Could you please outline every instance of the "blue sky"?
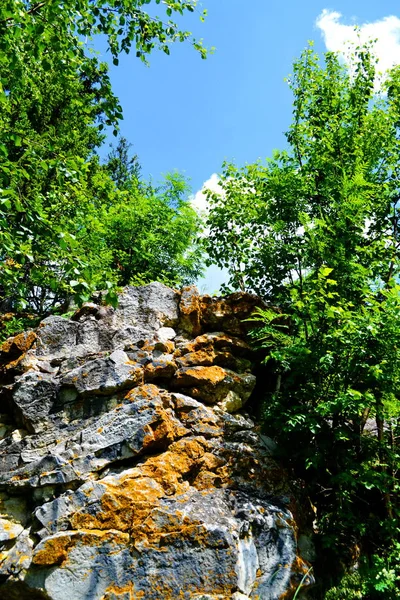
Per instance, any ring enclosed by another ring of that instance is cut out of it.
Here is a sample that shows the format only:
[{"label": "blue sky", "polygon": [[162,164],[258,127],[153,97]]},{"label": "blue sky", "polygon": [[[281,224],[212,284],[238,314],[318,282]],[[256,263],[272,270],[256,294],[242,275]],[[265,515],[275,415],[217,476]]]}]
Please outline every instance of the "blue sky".
[{"label": "blue sky", "polygon": [[[291,123],[291,93],[283,79],[290,73],[293,60],[298,57],[308,40],[313,39],[317,50],[338,49],[352,33],[352,27],[357,23],[368,36],[380,37],[383,66],[387,61],[400,60],[400,6],[393,0],[360,0],[349,2],[335,0],[331,5],[321,0],[288,0],[284,3],[270,0],[203,0],[202,7],[209,9],[206,23],[200,23],[198,15],[185,17],[184,25],[204,40],[205,45],[217,47],[215,53],[204,62],[187,43],[174,46],[169,57],[156,52],[151,58],[151,66],[147,68],[133,56],[122,56],[118,67],[110,67],[114,92],[119,96],[125,113],[120,132],[133,144],[141,162],[144,176],[159,180],[163,173],[176,169],[185,174],[191,181],[192,190],[195,194],[211,176],[219,171],[224,160],[229,159],[241,164],[269,156],[274,148],[280,148],[285,145],[284,132]],[[213,270],[207,277],[207,289],[212,292],[218,287],[219,277]],[[316,22],[323,15],[319,28]]]}]

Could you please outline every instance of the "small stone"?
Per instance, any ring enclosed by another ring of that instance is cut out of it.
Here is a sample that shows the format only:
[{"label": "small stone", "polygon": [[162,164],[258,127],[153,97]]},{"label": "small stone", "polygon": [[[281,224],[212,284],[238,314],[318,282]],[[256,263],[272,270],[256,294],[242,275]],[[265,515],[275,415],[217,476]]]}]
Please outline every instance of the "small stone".
[{"label": "small stone", "polygon": [[241,409],[244,403],[242,398],[236,393],[230,390],[223,400],[218,403],[219,407],[223,410],[229,413],[234,413]]},{"label": "small stone", "polygon": [[0,543],[17,538],[23,530],[24,528],[22,525],[10,522],[10,521],[0,518]]},{"label": "small stone", "polygon": [[158,340],[162,342],[166,342],[175,338],[177,334],[176,334],[175,330],[169,327],[161,327],[161,328],[157,330],[157,334],[156,335]]},{"label": "small stone", "polygon": [[85,317],[89,316],[90,315],[97,316],[100,308],[100,306],[92,302],[85,302],[80,308],[76,310],[74,314],[72,315],[71,320],[75,321],[79,321]]},{"label": "small stone", "polygon": [[34,543],[30,536],[30,528],[22,531],[20,535],[16,538],[16,542],[12,548],[7,553],[0,565],[0,576],[9,578],[11,573],[15,581],[19,573],[25,573],[30,566],[32,558]]},{"label": "small stone", "polygon": [[162,354],[145,365],[144,370],[144,378],[145,382],[148,382],[161,379],[171,379],[174,375],[177,369],[177,366],[171,354]]}]

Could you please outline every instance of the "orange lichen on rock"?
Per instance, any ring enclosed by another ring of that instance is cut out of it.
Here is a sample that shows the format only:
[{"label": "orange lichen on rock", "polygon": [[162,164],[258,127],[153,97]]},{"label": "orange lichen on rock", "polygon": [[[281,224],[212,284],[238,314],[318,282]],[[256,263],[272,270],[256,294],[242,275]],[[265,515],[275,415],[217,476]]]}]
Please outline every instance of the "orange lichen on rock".
[{"label": "orange lichen on rock", "polygon": [[37,565],[43,566],[60,565],[64,563],[73,549],[78,543],[87,546],[97,546],[102,540],[106,540],[107,544],[122,543],[126,544],[129,540],[129,536],[118,531],[102,530],[79,531],[70,531],[59,533],[42,541],[37,547],[33,555],[32,562]]},{"label": "orange lichen on rock", "polygon": [[193,385],[197,385],[207,384],[216,385],[222,382],[226,376],[226,372],[223,368],[216,366],[207,367],[197,366],[199,367],[187,368],[188,369],[178,371],[176,377],[177,385],[188,387]]},{"label": "orange lichen on rock", "polygon": [[35,564],[43,566],[44,565],[60,565],[67,559],[70,549],[75,546],[78,540],[78,535],[75,531],[74,533],[64,534],[56,536],[55,537],[46,539],[39,549],[34,554],[32,561]]},{"label": "orange lichen on rock", "polygon": [[4,341],[0,348],[0,358],[3,359],[3,355],[14,355],[14,356],[23,354],[31,348],[37,337],[36,333],[33,331],[27,331],[19,334]]},{"label": "orange lichen on rock", "polygon": [[159,417],[159,420],[153,428],[154,437],[156,441],[163,439],[169,442],[172,442],[190,433],[190,430],[183,426],[175,417],[171,409],[166,409],[156,406],[156,413]]},{"label": "orange lichen on rock", "polygon": [[200,298],[201,323],[204,329],[217,331],[222,330],[231,334],[240,336],[245,334],[248,330],[250,325],[244,321],[247,318],[253,313],[256,307],[264,307],[263,301],[258,297],[249,293],[241,292],[237,292],[227,297],[219,298],[214,298],[206,295]]},{"label": "orange lichen on rock", "polygon": [[85,509],[75,512],[71,518],[71,524],[74,529],[113,529],[128,533],[135,521],[142,522],[154,508],[164,493],[162,486],[152,479],[147,477],[141,477],[136,473],[132,473],[122,478],[103,482],[104,492],[100,499],[96,512]]},{"label": "orange lichen on rock", "polygon": [[145,365],[144,370],[144,381],[152,381],[158,379],[169,379],[173,376],[177,369],[177,365],[170,354],[164,354]]},{"label": "orange lichen on rock", "polygon": [[204,449],[197,440],[181,440],[176,444],[172,444],[167,451],[160,455],[154,457],[150,457],[141,467],[141,471],[145,476],[150,477],[162,485],[166,495],[170,495],[186,491],[189,485],[185,479],[195,465],[197,460],[204,454]]},{"label": "orange lichen on rock", "polygon": [[254,355],[254,351],[245,341],[233,336],[228,335],[222,332],[207,333],[197,337],[194,341],[180,342],[174,354],[174,357],[179,367],[202,366],[210,366],[215,365],[241,372],[251,369],[251,363],[248,358]]},{"label": "orange lichen on rock", "polygon": [[195,367],[182,368],[177,371],[172,382],[174,388],[183,388],[191,396],[209,404],[214,404],[226,397],[229,391],[234,391],[240,395],[245,403],[254,387],[255,383],[255,377],[248,373],[239,375],[233,371],[217,366],[193,366]]},{"label": "orange lichen on rock", "polygon": [[201,324],[200,320],[201,316],[200,298],[197,289],[193,286],[188,286],[183,288],[179,307],[180,313],[180,327],[186,332],[195,336],[199,334],[201,330]]},{"label": "orange lichen on rock", "polygon": [[132,469],[126,477],[106,478],[101,483],[104,489],[95,511],[84,508],[74,513],[71,517],[70,523],[74,529],[113,529],[121,531],[128,531],[132,528],[138,528],[157,505],[160,498],[186,491],[189,484],[185,479],[193,469],[201,469],[203,464],[206,469],[211,469],[212,465],[219,466],[222,462],[210,453],[206,453],[201,439],[183,439],[171,444],[168,451],[160,455],[148,458],[144,464]]},{"label": "orange lichen on rock", "polygon": [[166,340],[160,341],[161,340],[154,342],[154,349],[155,351],[159,351],[165,354],[173,354],[175,349],[175,345],[173,341],[171,340]]},{"label": "orange lichen on rock", "polygon": [[136,402],[145,399],[150,401],[158,397],[160,393],[160,389],[156,385],[150,384],[145,384],[138,387],[132,389],[128,391],[128,393],[123,398],[132,402]]},{"label": "orange lichen on rock", "polygon": [[170,409],[164,409],[160,406],[156,406],[155,413],[159,418],[150,425],[146,425],[143,427],[144,435],[142,442],[142,451],[155,447],[165,446],[177,439],[191,432],[181,424],[175,417]]},{"label": "orange lichen on rock", "polygon": [[135,594],[133,582],[129,582],[131,583],[122,586],[112,585],[106,589],[104,594],[100,600],[138,600],[145,597],[145,594],[142,590]]},{"label": "orange lichen on rock", "polygon": [[0,365],[4,365],[0,368],[6,373],[10,373],[16,370],[22,372],[34,367],[34,361],[25,360],[28,350],[30,350],[37,338],[35,331],[27,331],[19,334],[4,341],[0,348]]},{"label": "orange lichen on rock", "polygon": [[190,352],[177,359],[177,363],[178,363],[180,367],[201,366],[212,366],[215,358],[215,354],[212,348],[208,349],[204,349],[194,352]]}]

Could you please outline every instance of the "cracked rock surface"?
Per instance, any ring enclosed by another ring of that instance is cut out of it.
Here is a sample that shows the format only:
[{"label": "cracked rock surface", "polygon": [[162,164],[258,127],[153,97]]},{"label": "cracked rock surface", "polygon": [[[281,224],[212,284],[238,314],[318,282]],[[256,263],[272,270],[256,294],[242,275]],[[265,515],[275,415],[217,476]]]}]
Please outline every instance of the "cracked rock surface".
[{"label": "cracked rock surface", "polygon": [[[125,289],[116,310],[87,303],[70,320],[53,316],[43,320],[36,331],[25,332],[6,341],[0,349],[0,599],[5,600],[97,600],[253,599],[272,600],[291,598],[309,566],[298,556],[297,527],[289,508],[295,501],[287,476],[271,455],[272,442],[261,436],[244,408],[255,386],[254,353],[247,343],[243,321],[260,302],[256,297],[238,293],[225,298],[200,297],[195,287],[178,292],[156,283],[142,287]],[[302,584],[312,583],[309,575]]]}]

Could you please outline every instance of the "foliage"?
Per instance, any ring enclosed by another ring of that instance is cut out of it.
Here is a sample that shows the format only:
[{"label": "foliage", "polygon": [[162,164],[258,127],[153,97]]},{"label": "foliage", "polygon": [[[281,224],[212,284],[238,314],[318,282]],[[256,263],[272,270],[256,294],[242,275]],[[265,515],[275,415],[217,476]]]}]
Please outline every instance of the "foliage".
[{"label": "foliage", "polygon": [[[255,312],[245,321],[257,323],[258,327],[252,331],[250,331],[250,335],[256,340],[261,347],[267,347],[272,350],[274,348],[280,348],[293,345],[294,339],[290,332],[289,320],[290,315],[278,312],[276,308],[268,309],[256,308]],[[272,357],[271,353],[266,356],[265,360],[266,362]]]},{"label": "foliage", "polygon": [[[365,556],[376,556],[374,566],[388,559],[387,540],[395,538],[400,516],[398,472],[400,465],[400,371],[399,200],[400,68],[394,69],[388,77],[383,95],[374,94],[375,64],[370,47],[357,48],[347,68],[334,53],[326,53],[324,67],[310,46],[295,64],[289,83],[294,95],[293,123],[287,134],[289,150],[275,153],[265,166],[259,163],[241,168],[225,163],[220,183],[223,193],[208,192],[211,209],[206,225],[210,233],[206,245],[211,260],[229,270],[231,287],[258,292],[285,312],[274,317],[271,310],[259,312],[253,319],[265,323],[253,333],[267,352],[270,367],[276,374],[277,385],[265,398],[264,415],[267,432],[279,439],[289,465],[306,480],[308,493],[317,509],[319,542],[328,565],[337,564],[339,572],[357,546]],[[372,597],[387,597],[390,577],[382,571]]]},{"label": "foliage", "polygon": [[329,589],[325,596],[325,600],[338,600],[339,598],[342,600],[365,600],[365,584],[359,572],[357,570],[356,572],[344,575],[339,584]]},{"label": "foliage", "polygon": [[[201,227],[199,218],[187,199],[189,188],[183,177],[177,173],[167,175],[163,184],[158,188],[140,179],[140,167],[136,157],[130,158],[126,142],[122,140],[111,154],[102,171],[97,172],[92,184],[92,210],[82,215],[77,241],[88,262],[98,289],[107,285],[107,280],[119,286],[130,284],[138,285],[157,280],[170,285],[180,285],[193,282],[202,271],[202,252],[195,239]],[[115,175],[116,185],[109,179],[109,172]]]},{"label": "foliage", "polygon": [[188,190],[186,182],[177,174],[168,175],[164,185],[157,190],[151,187],[134,189],[128,196],[121,195],[118,203],[112,206],[104,217],[105,232],[104,241],[113,252],[113,266],[118,272],[118,285],[147,283],[156,280],[161,281],[168,285],[182,285],[194,282],[201,272],[201,251],[193,242],[200,228],[199,218],[189,202],[183,196]]},{"label": "foliage", "polygon": [[[68,234],[60,233],[59,244],[51,246],[51,240],[42,235],[31,242],[29,259],[21,264],[9,256],[3,264],[3,284],[4,296],[11,300],[10,309],[15,305],[15,298],[22,297],[25,303],[38,314],[42,314],[63,304],[69,295],[78,303],[89,299],[92,289],[108,289],[106,302],[116,303],[116,286],[144,284],[157,280],[173,286],[193,282],[202,271],[202,253],[195,239],[201,226],[198,216],[187,200],[188,188],[186,181],[178,174],[170,174],[158,189],[140,179],[140,166],[136,156],[132,160],[127,152],[122,161],[117,150],[113,150],[104,166],[94,156],[86,163],[84,174],[68,188],[69,207],[63,196],[57,213],[56,195],[62,191],[57,180],[50,207],[53,226],[69,230]],[[62,256],[69,249],[72,266]],[[127,141],[121,140],[117,148],[128,148]],[[11,222],[10,233],[17,227]]]},{"label": "foliage", "polygon": [[394,275],[391,257],[396,254],[397,200],[396,158],[399,144],[397,136],[399,70],[395,70],[387,84],[388,95],[379,99],[373,97],[374,64],[368,50],[362,51],[354,58],[356,73],[355,79],[334,54],[326,54],[326,69],[320,68],[316,54],[309,48],[295,65],[291,86],[294,93],[294,123],[287,135],[292,151],[276,152],[264,167],[260,162],[241,168],[226,163],[219,182],[224,193],[208,191],[208,197],[212,207],[208,225],[210,232],[207,245],[210,259],[229,270],[232,288],[252,290],[275,301],[286,302],[290,285],[296,280],[301,284],[309,270],[328,264],[341,274],[337,292],[347,289],[347,273],[358,272],[359,282],[373,269],[373,276],[387,281]]},{"label": "foliage", "polygon": [[[189,40],[204,58],[207,54],[200,41],[193,39],[190,32],[182,30],[170,17],[196,11],[197,0],[155,0],[155,4],[162,5],[165,18],[145,10],[152,2],[148,0],[67,0],[69,2],[16,0],[5,0],[0,7],[0,50],[21,82],[21,87],[36,80],[36,75],[24,64],[23,56],[32,55],[46,66],[52,56],[56,56],[56,70],[66,78],[71,72],[75,73],[84,58],[84,41],[98,35],[106,36],[109,50],[113,57],[114,63],[118,65],[118,55],[122,52],[129,53],[133,48],[137,56],[145,61],[154,48],[158,48],[169,55],[171,43]],[[199,16],[203,19],[206,11]]]},{"label": "foliage", "polygon": [[[93,215],[92,183],[97,177],[103,180],[103,190],[113,190],[111,161],[108,181],[94,153],[103,140],[102,129],[111,125],[117,135],[122,108],[112,91],[106,65],[98,61],[90,46],[99,34],[105,35],[115,64],[121,51],[128,52],[133,48],[143,61],[155,47],[169,53],[171,42],[190,40],[204,59],[207,51],[186,31],[181,30],[171,17],[196,10],[196,0],[167,0],[160,5],[160,0],[106,0],[73,0],[69,2],[5,0],[0,7],[0,303],[3,310],[30,308],[41,313],[60,303],[66,295],[73,295],[77,303],[85,300],[97,284],[91,261],[87,261],[79,241],[84,214]],[[145,10],[150,4],[165,9],[166,19]],[[106,284],[112,289],[112,280]]]},{"label": "foliage", "polygon": [[359,569],[349,574],[344,575],[338,585],[331,588],[326,592],[325,600],[336,600],[340,598],[342,600],[379,600],[379,598],[385,598],[385,600],[395,600],[400,598],[400,567],[399,562],[400,544],[396,541],[391,547],[387,549],[386,556],[373,555],[368,562],[364,560]]},{"label": "foliage", "polygon": [[106,171],[114,182],[116,186],[119,190],[129,190],[138,185],[140,178],[141,167],[140,167],[137,155],[130,157],[130,149],[132,146],[125,138],[121,137],[116,147],[112,147],[111,152],[109,153],[106,165]]},{"label": "foliage", "polygon": [[26,330],[37,326],[39,322],[37,315],[23,313],[23,314],[16,315],[12,313],[6,313],[0,317],[0,344],[8,338]]}]

